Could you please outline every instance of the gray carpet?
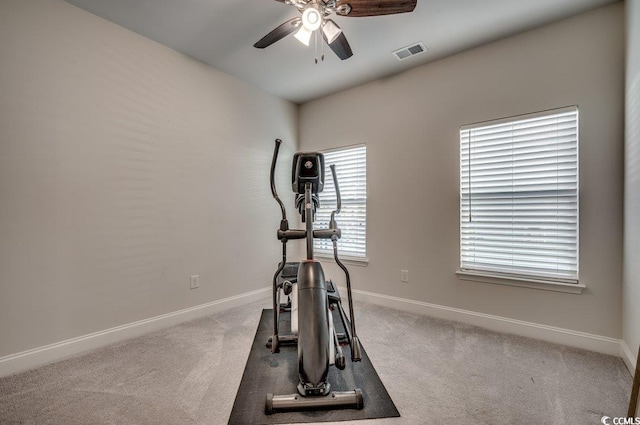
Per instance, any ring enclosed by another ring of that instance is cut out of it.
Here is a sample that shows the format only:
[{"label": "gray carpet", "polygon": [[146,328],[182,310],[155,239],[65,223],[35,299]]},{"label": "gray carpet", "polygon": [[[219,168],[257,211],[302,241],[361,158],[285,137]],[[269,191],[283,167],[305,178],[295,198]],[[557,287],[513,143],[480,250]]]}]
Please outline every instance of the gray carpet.
[{"label": "gray carpet", "polygon": [[[599,424],[602,416],[623,416],[626,412],[631,386],[631,377],[621,359],[529,339],[496,333],[461,324],[356,302],[360,338],[402,417],[359,421],[356,425],[415,424],[536,424]],[[265,300],[119,343],[27,372],[0,379],[0,424],[227,424],[260,316],[261,308],[269,308],[269,302]]]}]

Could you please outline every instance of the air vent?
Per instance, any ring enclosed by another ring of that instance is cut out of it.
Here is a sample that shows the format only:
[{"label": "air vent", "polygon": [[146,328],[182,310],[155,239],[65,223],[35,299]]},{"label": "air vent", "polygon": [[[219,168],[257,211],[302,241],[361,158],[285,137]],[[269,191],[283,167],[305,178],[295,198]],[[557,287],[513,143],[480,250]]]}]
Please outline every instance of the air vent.
[{"label": "air vent", "polygon": [[426,47],[422,42],[418,42],[413,44],[394,51],[393,52],[397,59],[401,61],[413,56],[426,52]]}]

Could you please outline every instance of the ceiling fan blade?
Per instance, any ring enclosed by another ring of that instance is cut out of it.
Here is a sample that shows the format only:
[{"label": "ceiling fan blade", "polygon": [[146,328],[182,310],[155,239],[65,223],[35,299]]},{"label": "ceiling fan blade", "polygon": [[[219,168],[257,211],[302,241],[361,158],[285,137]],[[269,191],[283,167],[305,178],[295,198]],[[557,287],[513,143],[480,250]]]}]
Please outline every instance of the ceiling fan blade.
[{"label": "ceiling fan blade", "polygon": [[253,45],[257,48],[263,49],[278,41],[293,32],[300,27],[301,23],[301,17],[296,17],[288,21],[287,21],[276,28],[266,35]]},{"label": "ceiling fan blade", "polygon": [[342,16],[356,17],[377,16],[412,12],[415,8],[418,0],[338,0],[335,6],[345,5],[347,4],[351,6],[351,11],[347,14]]},{"label": "ceiling fan blade", "polygon": [[[344,33],[343,32],[330,44],[328,44],[332,51],[342,60],[349,58],[354,55]],[[323,38],[327,41],[327,36],[323,33]]]}]

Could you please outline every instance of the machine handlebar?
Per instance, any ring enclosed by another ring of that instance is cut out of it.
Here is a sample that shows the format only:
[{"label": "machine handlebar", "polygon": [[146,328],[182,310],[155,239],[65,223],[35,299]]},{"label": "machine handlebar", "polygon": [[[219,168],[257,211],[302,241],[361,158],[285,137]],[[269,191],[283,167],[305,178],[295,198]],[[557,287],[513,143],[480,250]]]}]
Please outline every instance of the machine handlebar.
[{"label": "machine handlebar", "polygon": [[335,169],[335,164],[331,164],[330,167],[332,174],[336,196],[337,205],[335,210],[331,212],[331,216],[329,228],[332,229],[337,229],[337,224],[335,220],[335,214],[339,214],[341,210],[341,197],[338,182],[337,175]]},{"label": "machine handlebar", "polygon": [[328,230],[318,232],[314,231],[314,236],[321,237],[330,237],[333,243],[334,259],[340,268],[344,271],[346,279],[348,297],[351,332],[351,339],[349,343],[351,350],[351,358],[354,363],[362,360],[361,349],[358,337],[356,333],[355,321],[352,296],[350,276],[346,266],[340,260],[338,256],[337,240],[341,237],[341,233],[335,220],[335,214],[340,213],[341,207],[341,197],[336,173],[334,164],[330,166],[332,173],[337,201],[337,208],[332,212]]},{"label": "machine handlebar", "polygon": [[282,221],[285,222],[286,220],[286,211],[285,207],[283,203],[278,196],[275,184],[275,169],[278,155],[280,146],[283,140],[280,139],[275,139],[275,145],[272,160],[270,172],[270,182],[272,195],[279,205],[281,209]]}]

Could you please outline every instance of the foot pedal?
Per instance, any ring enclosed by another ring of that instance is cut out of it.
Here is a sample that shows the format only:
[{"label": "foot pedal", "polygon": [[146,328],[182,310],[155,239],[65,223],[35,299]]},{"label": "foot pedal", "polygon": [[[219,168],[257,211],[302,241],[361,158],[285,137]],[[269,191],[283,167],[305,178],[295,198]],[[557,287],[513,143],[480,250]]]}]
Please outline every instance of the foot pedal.
[{"label": "foot pedal", "polygon": [[[279,335],[278,340],[278,345],[281,346],[287,346],[296,345],[299,338],[295,335]],[[269,337],[266,343],[266,348],[271,348],[272,346],[272,341],[273,337]]]}]

